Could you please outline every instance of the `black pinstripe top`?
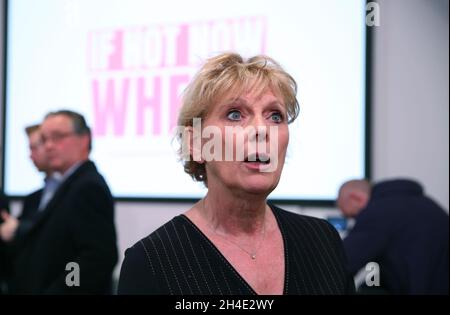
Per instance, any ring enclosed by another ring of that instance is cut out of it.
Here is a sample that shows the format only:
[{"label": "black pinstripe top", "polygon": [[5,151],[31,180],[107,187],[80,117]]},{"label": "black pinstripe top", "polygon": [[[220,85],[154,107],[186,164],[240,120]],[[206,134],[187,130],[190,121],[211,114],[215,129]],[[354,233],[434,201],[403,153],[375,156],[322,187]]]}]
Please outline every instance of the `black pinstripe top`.
[{"label": "black pinstripe top", "polygon": [[[256,293],[201,231],[185,215],[179,215],[127,250],[121,270],[118,290],[118,294],[170,294],[183,295],[187,294],[204,295],[252,295]],[[344,252],[339,235],[330,224],[323,220],[296,214],[271,206],[283,236],[285,252],[285,271],[284,294],[350,294],[354,292],[353,280],[346,269]]]}]

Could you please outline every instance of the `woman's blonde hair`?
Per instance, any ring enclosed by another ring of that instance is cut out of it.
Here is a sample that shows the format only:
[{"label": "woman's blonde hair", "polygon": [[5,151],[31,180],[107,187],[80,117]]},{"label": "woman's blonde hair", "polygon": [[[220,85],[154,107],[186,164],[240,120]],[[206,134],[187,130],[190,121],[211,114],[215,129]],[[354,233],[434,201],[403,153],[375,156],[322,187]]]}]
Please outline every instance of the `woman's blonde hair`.
[{"label": "woman's blonde hair", "polygon": [[[193,126],[193,118],[199,118],[204,119],[214,104],[231,94],[237,97],[249,91],[259,95],[270,89],[284,101],[288,117],[288,123],[294,122],[299,113],[299,104],[296,97],[297,91],[297,85],[294,79],[272,58],[262,55],[254,56],[245,61],[238,53],[223,53],[207,60],[183,93],[181,110],[178,117],[178,126],[182,128]],[[207,186],[207,179],[205,165],[196,161],[191,157],[183,162],[185,171],[195,180],[204,182]],[[182,143],[181,135],[179,134],[180,143]],[[181,148],[178,153],[182,156]]]}]

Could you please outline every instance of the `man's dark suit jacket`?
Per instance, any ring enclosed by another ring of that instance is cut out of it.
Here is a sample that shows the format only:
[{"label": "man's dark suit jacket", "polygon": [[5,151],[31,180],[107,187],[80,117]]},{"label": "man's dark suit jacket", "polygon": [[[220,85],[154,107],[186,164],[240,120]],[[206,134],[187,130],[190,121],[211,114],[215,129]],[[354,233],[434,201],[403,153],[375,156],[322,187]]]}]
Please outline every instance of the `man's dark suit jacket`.
[{"label": "man's dark suit jacket", "polygon": [[[19,225],[15,233],[15,238],[19,237],[27,232],[32,226],[40,201],[43,189],[40,189],[26,196],[24,199],[22,210],[18,218],[19,220]],[[19,251],[19,248],[10,244],[6,244],[0,240],[0,283],[2,280],[6,283],[10,281],[11,271],[11,263],[15,254]],[[0,206],[0,209],[9,209],[9,206],[2,203]]]},{"label": "man's dark suit jacket", "polygon": [[[116,237],[114,223],[114,205],[112,196],[106,183],[103,178],[98,172],[93,162],[87,161],[80,165],[78,169],[65,180],[57,190],[45,209],[36,213],[31,227],[24,233],[17,235],[13,246],[18,249],[13,264],[13,273],[10,290],[12,294],[101,294],[110,293],[113,268],[117,261]],[[70,280],[74,279],[70,274],[74,269],[65,266],[72,262],[78,263],[80,272],[80,286],[67,286],[66,277]]]},{"label": "man's dark suit jacket", "polygon": [[[7,197],[0,191],[0,210],[5,210],[9,211],[9,201]],[[0,222],[1,224],[1,220]]]},{"label": "man's dark suit jacket", "polygon": [[24,220],[32,219],[33,217],[36,213],[38,209],[42,195],[43,189],[40,189],[28,195],[24,198],[23,204],[22,211],[18,217],[19,221]]},{"label": "man's dark suit jacket", "polygon": [[368,262],[378,262],[380,269],[380,285],[390,293],[399,294],[448,294],[449,284],[449,218],[447,213],[429,198],[424,195],[422,187],[418,183],[408,180],[390,180],[375,185],[372,190],[371,198],[366,208],[361,210],[360,214],[355,218],[355,224],[353,229],[344,240],[344,245],[349,261],[350,271],[355,273]]},{"label": "man's dark suit jacket", "polygon": [[24,235],[30,230],[34,223],[34,220],[38,218],[37,213],[38,213],[38,209],[42,195],[43,189],[40,189],[30,194],[25,197],[23,202],[22,211],[18,217],[19,225],[17,229],[15,234],[15,238],[19,238]]}]

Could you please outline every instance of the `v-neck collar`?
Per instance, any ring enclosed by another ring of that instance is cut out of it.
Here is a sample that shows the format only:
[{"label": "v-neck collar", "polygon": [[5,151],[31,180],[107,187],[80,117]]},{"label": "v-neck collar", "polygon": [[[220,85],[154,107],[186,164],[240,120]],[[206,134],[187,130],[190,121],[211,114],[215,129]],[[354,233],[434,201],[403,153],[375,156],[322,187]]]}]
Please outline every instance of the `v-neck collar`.
[{"label": "v-neck collar", "polygon": [[[211,240],[184,214],[178,216],[183,219],[198,233],[200,237],[212,247],[216,253],[225,263],[227,267],[231,268],[239,279],[239,280],[243,282],[253,295],[258,295],[258,294],[236,269],[221,252]],[[287,241],[284,231],[283,226],[279,218],[279,214],[276,207],[269,204],[269,206],[271,209],[277,222],[283,240],[284,254],[284,265],[285,263],[284,274],[283,295],[286,295],[288,291],[289,257],[288,258]]]}]

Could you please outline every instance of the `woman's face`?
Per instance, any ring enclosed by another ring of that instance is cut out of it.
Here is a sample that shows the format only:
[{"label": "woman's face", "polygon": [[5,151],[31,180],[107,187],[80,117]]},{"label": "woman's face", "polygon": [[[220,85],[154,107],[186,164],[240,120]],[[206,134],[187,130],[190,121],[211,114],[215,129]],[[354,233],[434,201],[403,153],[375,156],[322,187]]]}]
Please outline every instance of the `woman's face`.
[{"label": "woman's face", "polygon": [[238,193],[247,193],[267,196],[278,184],[284,163],[286,151],[289,139],[289,134],[286,109],[281,99],[270,90],[268,90],[257,96],[252,92],[242,95],[237,98],[228,98],[214,105],[202,123],[202,156],[205,161],[209,189],[217,188],[230,190]]}]

